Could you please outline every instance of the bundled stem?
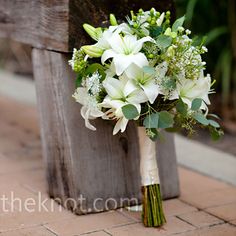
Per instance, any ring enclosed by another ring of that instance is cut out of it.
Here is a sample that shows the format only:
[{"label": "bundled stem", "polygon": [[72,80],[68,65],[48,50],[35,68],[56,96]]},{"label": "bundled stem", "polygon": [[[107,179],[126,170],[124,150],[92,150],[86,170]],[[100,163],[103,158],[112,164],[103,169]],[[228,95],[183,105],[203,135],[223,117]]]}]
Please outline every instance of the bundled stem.
[{"label": "bundled stem", "polygon": [[138,131],[140,151],[140,170],[142,183],[143,203],[143,211],[142,216],[144,225],[148,227],[158,227],[163,225],[166,221],[164,214],[162,205],[162,201],[160,189],[160,182],[159,178],[157,162],[156,157],[156,144],[147,137],[146,132],[144,127],[138,127]]},{"label": "bundled stem", "polygon": [[163,225],[166,221],[163,210],[162,203],[160,188],[160,184],[153,184],[155,185],[143,186],[142,185],[143,201],[143,209],[142,216],[143,222],[146,227],[159,227]]}]

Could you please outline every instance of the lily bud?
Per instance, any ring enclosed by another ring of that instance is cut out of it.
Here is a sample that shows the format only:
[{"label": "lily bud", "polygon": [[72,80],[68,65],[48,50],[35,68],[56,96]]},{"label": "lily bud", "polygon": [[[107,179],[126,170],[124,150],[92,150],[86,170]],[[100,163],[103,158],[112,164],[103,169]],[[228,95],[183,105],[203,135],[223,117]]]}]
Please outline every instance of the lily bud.
[{"label": "lily bud", "polygon": [[96,28],[88,24],[83,24],[83,26],[84,30],[88,33],[90,37],[97,41],[98,41],[98,39],[97,32],[95,31],[97,31]]},{"label": "lily bud", "polygon": [[156,22],[157,26],[161,26],[163,22],[165,15],[164,11],[157,20]]},{"label": "lily bud", "polygon": [[100,48],[94,45],[85,45],[87,46],[82,46],[81,48],[85,53],[91,57],[96,57],[94,58],[98,57],[101,57],[104,51],[105,50],[103,50]]},{"label": "lily bud", "polygon": [[114,26],[118,25],[116,18],[114,14],[110,14],[110,22],[112,26]]},{"label": "lily bud", "polygon": [[177,37],[177,33],[176,32],[172,32],[170,27],[168,27],[165,32],[164,35],[169,36],[173,38],[176,38]]}]

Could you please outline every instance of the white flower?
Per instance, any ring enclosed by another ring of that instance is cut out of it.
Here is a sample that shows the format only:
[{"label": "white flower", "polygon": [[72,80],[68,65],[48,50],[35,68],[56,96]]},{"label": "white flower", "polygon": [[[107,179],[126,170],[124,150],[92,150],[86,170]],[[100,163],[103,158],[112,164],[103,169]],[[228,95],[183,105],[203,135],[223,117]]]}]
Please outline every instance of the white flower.
[{"label": "white flower", "polygon": [[128,104],[130,104],[134,105],[137,109],[140,114],[141,108],[140,102],[141,103],[146,102],[147,98],[143,92],[143,91],[134,86],[128,78],[123,76],[119,80],[111,77],[108,77],[103,83],[103,85],[108,95],[106,96],[104,100],[101,104],[101,106],[105,108],[109,108],[110,109],[106,112],[106,116],[113,119],[117,120],[117,122],[115,126],[113,132],[113,136],[121,130],[121,132],[124,132],[126,128],[128,121],[125,117],[122,111],[122,107]]},{"label": "white flower", "polygon": [[164,11],[156,21],[157,26],[161,26],[163,22],[165,15]]},{"label": "white flower", "polygon": [[81,113],[82,116],[85,120],[85,126],[90,129],[95,131],[97,129],[92,125],[90,124],[89,120],[91,119],[95,119],[98,117],[102,117],[104,114],[100,109],[96,100],[94,96],[90,96],[88,93],[86,88],[79,87],[79,89],[78,87],[73,95],[72,95],[78,103],[82,104]]},{"label": "white flower", "polygon": [[199,78],[195,80],[187,79],[181,81],[181,83],[177,83],[177,91],[182,100],[187,104],[190,109],[191,107],[192,101],[196,98],[200,98],[204,101],[202,104],[201,109],[206,110],[207,110],[207,106],[205,106],[210,104],[210,99],[209,101],[208,95],[211,91],[210,90],[211,84],[211,80],[210,75],[208,75],[205,77],[204,78],[203,69]]},{"label": "white flower", "polygon": [[84,88],[85,86],[87,90],[91,95],[98,95],[101,90],[101,86],[102,87],[100,82],[101,76],[97,71],[95,72],[90,76],[87,76],[85,80],[84,80],[82,84]]},{"label": "white flower", "polygon": [[142,68],[143,66],[148,65],[148,61],[145,55],[139,51],[142,49],[143,42],[151,41],[153,40],[149,37],[145,37],[141,39],[137,40],[137,37],[133,35],[125,35],[124,37],[116,33],[117,34],[113,34],[109,41],[111,48],[111,49],[106,50],[103,54],[101,60],[103,64],[107,59],[112,58],[115,66],[117,76],[121,75],[132,63],[133,63]]},{"label": "white flower", "polygon": [[156,82],[154,76],[156,74],[149,74],[144,72],[142,68],[139,67],[134,64],[132,64],[128,69],[126,72],[127,76],[132,79],[134,80],[135,84],[143,90],[148,99],[151,104],[154,103],[154,102],[157,97],[159,93],[159,87]]},{"label": "white flower", "polygon": [[121,24],[116,26],[111,26],[106,30],[102,33],[98,40],[98,42],[94,45],[97,47],[101,49],[106,50],[111,48],[109,41],[113,34],[118,34],[122,32],[122,33],[131,35],[133,33],[128,24],[124,23]]}]

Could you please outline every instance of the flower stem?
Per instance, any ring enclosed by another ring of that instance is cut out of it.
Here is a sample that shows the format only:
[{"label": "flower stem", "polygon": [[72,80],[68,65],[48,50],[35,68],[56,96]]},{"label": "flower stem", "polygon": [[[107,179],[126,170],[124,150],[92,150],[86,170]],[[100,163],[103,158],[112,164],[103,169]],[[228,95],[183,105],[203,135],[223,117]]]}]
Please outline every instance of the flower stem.
[{"label": "flower stem", "polygon": [[152,185],[144,186],[142,187],[143,199],[143,210],[142,214],[143,222],[146,227],[159,227],[163,225],[166,221],[163,210],[162,203],[160,188],[160,184],[154,184]]}]

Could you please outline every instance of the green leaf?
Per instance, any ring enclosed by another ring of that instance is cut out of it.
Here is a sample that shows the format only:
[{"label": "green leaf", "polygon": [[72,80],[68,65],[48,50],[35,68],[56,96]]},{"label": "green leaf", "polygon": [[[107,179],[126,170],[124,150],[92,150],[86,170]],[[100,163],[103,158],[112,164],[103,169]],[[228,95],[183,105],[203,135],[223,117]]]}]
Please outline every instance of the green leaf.
[{"label": "green leaf", "polygon": [[161,28],[163,27],[157,26],[153,27],[151,27],[150,30],[150,36],[153,38],[155,38],[161,34],[163,29]]},{"label": "green leaf", "polygon": [[76,88],[81,87],[81,85],[83,77],[81,74],[78,74],[75,82]]},{"label": "green leaf", "polygon": [[150,128],[152,129],[146,129],[146,133],[149,138],[153,141],[157,141],[155,140],[160,139],[161,141],[162,137],[162,136],[160,132],[155,128]]},{"label": "green leaf", "polygon": [[222,130],[217,130],[216,128],[213,128],[211,129],[210,130],[211,139],[214,141],[215,141],[219,140],[223,134],[224,134]]},{"label": "green leaf", "polygon": [[144,73],[149,74],[151,75],[156,73],[156,72],[154,68],[149,66],[144,66],[143,69]]},{"label": "green leaf", "polygon": [[153,113],[145,117],[143,124],[145,128],[158,128],[158,126],[159,114],[157,113]]},{"label": "green leaf", "polygon": [[104,79],[106,75],[104,71],[104,67],[100,64],[98,63],[94,63],[90,65],[89,65],[85,71],[86,76],[87,75],[92,74],[97,71],[98,71],[101,76],[102,76],[102,80]]},{"label": "green leaf", "polygon": [[194,113],[193,116],[193,118],[201,124],[206,126],[209,125],[209,121],[207,119],[202,113]]},{"label": "green leaf", "polygon": [[216,128],[220,128],[220,127],[219,123],[213,120],[208,120],[210,125]]},{"label": "green leaf", "polygon": [[215,118],[220,120],[220,117],[215,114],[208,114],[208,116]]},{"label": "green leaf", "polygon": [[126,119],[131,120],[135,118],[139,115],[139,113],[137,109],[134,105],[130,104],[128,104],[122,107],[122,111]]},{"label": "green leaf", "polygon": [[172,27],[172,31],[177,32],[178,27],[181,27],[183,25],[185,18],[185,16],[181,16],[183,17],[177,19],[174,23]]},{"label": "green leaf", "polygon": [[200,98],[196,98],[192,101],[191,108],[194,112],[195,111],[199,110],[202,104],[202,99]]},{"label": "green leaf", "polygon": [[162,49],[164,49],[170,46],[172,42],[172,38],[169,36],[165,35],[161,35],[157,37],[156,42],[157,46]]},{"label": "green leaf", "polygon": [[172,115],[170,113],[166,111],[163,111],[159,112],[159,117],[158,128],[169,128],[173,126],[174,122]]},{"label": "green leaf", "polygon": [[176,104],[176,108],[179,113],[184,116],[188,115],[187,114],[187,105],[181,100],[183,99],[179,99],[178,103]]}]

